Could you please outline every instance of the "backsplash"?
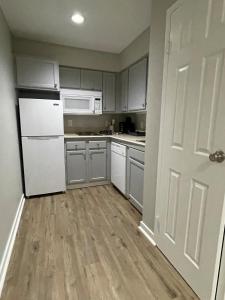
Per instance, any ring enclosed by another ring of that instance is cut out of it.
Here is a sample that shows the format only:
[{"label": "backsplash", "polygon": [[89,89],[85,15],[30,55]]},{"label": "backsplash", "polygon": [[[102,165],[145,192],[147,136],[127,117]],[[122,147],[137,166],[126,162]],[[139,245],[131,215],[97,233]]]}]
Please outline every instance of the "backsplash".
[{"label": "backsplash", "polygon": [[117,132],[118,128],[119,120],[117,115],[105,114],[104,115],[92,116],[79,116],[81,115],[75,116],[65,116],[64,119],[64,128],[65,132],[69,133],[80,132],[90,131],[95,132],[105,129],[107,124],[109,125],[110,124],[112,119],[115,119],[116,123],[115,124],[115,129]]},{"label": "backsplash", "polygon": [[145,113],[141,112],[143,113],[138,113],[130,115],[132,119],[135,123],[136,125],[136,129],[141,130],[146,130],[146,111]]},{"label": "backsplash", "polygon": [[113,118],[115,121],[115,131],[117,132],[119,129],[119,122],[125,121],[126,117],[131,117],[133,122],[136,124],[136,129],[143,130],[145,130],[146,122],[146,113],[136,113],[134,114],[106,114],[95,116],[97,115],[85,116],[78,115],[76,116],[65,116],[64,119],[64,129],[66,133],[84,132],[86,131],[99,132],[100,130],[104,130],[110,124]]}]

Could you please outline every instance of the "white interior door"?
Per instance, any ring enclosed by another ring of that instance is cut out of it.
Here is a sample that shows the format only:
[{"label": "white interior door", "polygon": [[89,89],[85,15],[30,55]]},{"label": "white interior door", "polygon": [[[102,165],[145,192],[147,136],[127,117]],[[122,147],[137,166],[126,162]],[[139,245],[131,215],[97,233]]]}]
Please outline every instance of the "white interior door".
[{"label": "white interior door", "polygon": [[160,139],[160,154],[157,193],[156,224],[156,239],[159,247],[186,280],[202,300],[214,299],[224,223],[225,169],[225,163],[211,162],[208,156],[218,150],[225,150],[225,65],[224,61],[225,47],[225,0],[184,0],[178,2],[168,11],[167,20],[167,32],[164,77],[162,116]]}]

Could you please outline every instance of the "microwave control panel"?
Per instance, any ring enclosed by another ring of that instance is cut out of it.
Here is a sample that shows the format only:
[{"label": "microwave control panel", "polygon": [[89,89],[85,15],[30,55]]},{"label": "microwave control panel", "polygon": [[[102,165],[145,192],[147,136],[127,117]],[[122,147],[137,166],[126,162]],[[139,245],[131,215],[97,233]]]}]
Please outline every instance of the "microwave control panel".
[{"label": "microwave control panel", "polygon": [[102,102],[100,98],[95,98],[95,114],[102,114]]}]

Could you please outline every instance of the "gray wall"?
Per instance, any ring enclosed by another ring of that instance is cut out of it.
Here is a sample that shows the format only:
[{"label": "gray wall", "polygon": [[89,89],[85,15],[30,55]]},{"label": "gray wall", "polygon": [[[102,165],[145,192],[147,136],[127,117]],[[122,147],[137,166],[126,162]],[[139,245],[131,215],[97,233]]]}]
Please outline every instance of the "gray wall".
[{"label": "gray wall", "polygon": [[147,54],[148,54],[149,50],[150,29],[151,28],[148,28],[139,36],[127,47],[120,53],[120,69],[122,70],[126,68]]},{"label": "gray wall", "polygon": [[10,231],[22,193],[21,174],[18,142],[17,125],[15,105],[15,100],[16,98],[14,86],[14,79],[13,64],[11,44],[11,36],[2,13],[0,9],[0,87],[0,139],[1,143],[0,150],[0,262],[1,262],[3,254]]},{"label": "gray wall", "polygon": [[116,72],[120,70],[120,62],[118,54],[113,54],[104,52],[82,49],[73,47],[63,46],[48,43],[29,40],[21,38],[13,38],[13,48],[15,53],[18,54],[35,56],[47,58],[58,61],[60,65],[64,65],[66,66],[87,68],[99,70],[115,71]]},{"label": "gray wall", "polygon": [[152,7],[152,15],[150,37],[149,62],[149,73],[148,88],[147,103],[148,101],[147,110],[147,116],[146,127],[147,131],[146,136],[145,170],[144,189],[144,198],[143,221],[153,232],[154,230],[155,211],[156,195],[157,173],[159,142],[160,119],[161,109],[162,86],[164,53],[166,20],[166,11],[176,0],[153,0]]},{"label": "gray wall", "polygon": [[149,49],[149,37],[150,29],[148,28],[119,54],[115,54],[97,51],[82,49],[73,47],[63,46],[42,42],[34,41],[16,37],[13,38],[13,50],[16,54],[36,56],[52,59],[58,61],[60,65],[75,67],[87,68],[99,70],[103,70],[115,72],[118,72],[132,64],[148,53]]}]

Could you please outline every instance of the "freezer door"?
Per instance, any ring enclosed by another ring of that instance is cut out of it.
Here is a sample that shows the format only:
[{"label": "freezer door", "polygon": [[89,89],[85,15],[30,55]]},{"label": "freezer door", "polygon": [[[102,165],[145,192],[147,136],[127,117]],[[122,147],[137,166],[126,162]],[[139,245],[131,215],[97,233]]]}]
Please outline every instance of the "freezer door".
[{"label": "freezer door", "polygon": [[38,195],[43,194],[65,191],[65,177],[64,142],[64,137],[60,136],[56,137],[22,137],[23,156],[24,166],[25,188],[26,196]]},{"label": "freezer door", "polygon": [[63,108],[62,101],[58,100],[28,99],[19,99],[20,118],[21,128],[21,136],[47,136],[64,135],[63,120]]}]

